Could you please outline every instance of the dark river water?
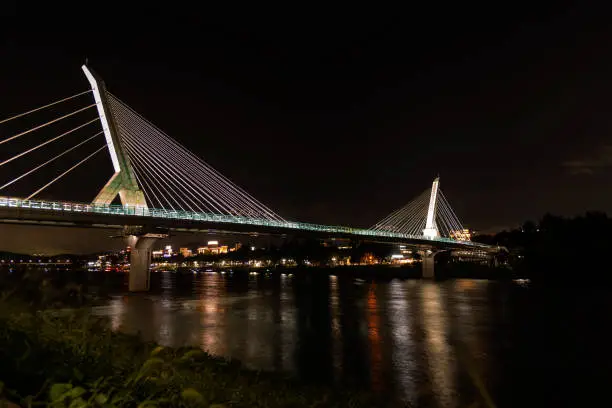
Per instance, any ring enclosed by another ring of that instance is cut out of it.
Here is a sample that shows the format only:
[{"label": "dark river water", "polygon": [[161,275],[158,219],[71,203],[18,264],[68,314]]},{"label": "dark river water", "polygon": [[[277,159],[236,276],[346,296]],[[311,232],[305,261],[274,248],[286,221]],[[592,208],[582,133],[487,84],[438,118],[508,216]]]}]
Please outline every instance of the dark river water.
[{"label": "dark river water", "polygon": [[581,406],[598,400],[603,405],[611,405],[609,394],[612,364],[609,356],[611,299],[606,289],[536,289],[522,282],[459,279],[439,282],[395,279],[381,282],[323,275],[234,275],[209,272],[183,275],[167,272],[153,273],[151,292],[144,294],[115,293],[107,305],[95,307],[95,313],[110,317],[114,328],[131,332],[138,331],[146,338],[169,346],[196,345],[215,355],[238,359],[251,368],[288,373],[306,382],[365,389],[391,396],[414,406],[447,407]]}]

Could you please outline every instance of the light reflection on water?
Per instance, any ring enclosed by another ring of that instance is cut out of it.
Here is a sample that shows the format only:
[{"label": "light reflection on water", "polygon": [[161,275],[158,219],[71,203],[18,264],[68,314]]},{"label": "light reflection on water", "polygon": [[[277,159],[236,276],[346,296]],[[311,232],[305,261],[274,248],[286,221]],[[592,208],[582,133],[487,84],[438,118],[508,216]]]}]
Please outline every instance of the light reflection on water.
[{"label": "light reflection on water", "polygon": [[117,294],[105,306],[93,308],[95,313],[109,316],[114,329],[140,333],[146,338],[168,346],[196,345],[215,355],[238,359],[251,368],[286,372],[308,381],[366,387],[378,392],[390,393],[413,405],[453,407],[468,405],[479,398],[476,387],[461,367],[461,359],[470,358],[477,372],[486,373],[491,387],[496,381],[495,370],[487,366],[487,345],[492,316],[489,307],[491,282],[466,280],[450,281],[440,283],[397,279],[390,282],[359,282],[344,277],[233,276],[209,273],[180,276],[166,272],[153,274],[151,293],[131,295]]}]

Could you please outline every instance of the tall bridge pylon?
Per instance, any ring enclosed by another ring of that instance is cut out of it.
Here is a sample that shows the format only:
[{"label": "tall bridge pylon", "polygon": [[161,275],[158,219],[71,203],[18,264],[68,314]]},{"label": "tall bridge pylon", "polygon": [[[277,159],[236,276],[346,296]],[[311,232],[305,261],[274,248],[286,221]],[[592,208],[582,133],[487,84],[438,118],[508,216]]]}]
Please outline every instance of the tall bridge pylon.
[{"label": "tall bridge pylon", "polygon": [[114,173],[106,184],[100,191],[92,202],[93,204],[108,205],[119,195],[122,204],[130,206],[147,208],[147,203],[143,192],[139,186],[132,167],[129,156],[124,151],[118,132],[118,128],[108,102],[106,89],[104,83],[97,74],[92,71],[84,64],[82,68],[91,86],[100,120],[114,169]]},{"label": "tall bridge pylon", "polygon": [[[106,89],[105,84],[97,74],[83,64],[82,69],[90,85],[88,90],[0,120],[0,146],[20,139],[23,146],[13,145],[15,152],[8,158],[0,158],[0,167],[3,171],[16,160],[27,156],[32,162],[41,161],[28,171],[23,158],[16,172],[26,171],[0,185],[0,190],[26,187],[22,180],[33,173],[42,174],[41,169],[49,170],[46,174],[52,179],[30,194],[23,195],[26,201],[32,199],[103,151],[109,152],[114,172],[106,184],[94,198],[92,205],[109,206],[118,196],[123,205],[145,214],[154,209],[210,214],[233,217],[239,222],[258,220],[264,220],[274,223],[285,223],[284,219],[164,132]],[[27,126],[43,112],[48,121],[23,130],[23,124]],[[103,135],[106,143],[91,152],[92,143],[99,143]],[[67,148],[59,143],[60,138],[64,143],[77,143]],[[90,93],[94,96],[93,101],[87,99],[85,107],[81,106]],[[75,108],[67,114],[56,112]],[[71,166],[72,158],[81,159]],[[37,144],[30,148],[27,143]]]}]

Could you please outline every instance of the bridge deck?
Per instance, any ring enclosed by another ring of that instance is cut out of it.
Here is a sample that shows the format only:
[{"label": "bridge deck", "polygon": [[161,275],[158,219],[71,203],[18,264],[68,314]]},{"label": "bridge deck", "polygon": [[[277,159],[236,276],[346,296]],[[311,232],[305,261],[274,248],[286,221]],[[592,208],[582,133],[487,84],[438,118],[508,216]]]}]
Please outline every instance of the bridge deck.
[{"label": "bridge deck", "polygon": [[54,201],[30,200],[8,197],[0,197],[0,223],[26,223],[44,225],[92,227],[121,227],[127,225],[137,225],[152,228],[164,228],[181,231],[217,231],[280,234],[313,233],[333,237],[357,238],[387,242],[398,242],[435,247],[443,247],[491,249],[488,245],[467,241],[459,241],[448,238],[431,238],[384,231],[378,231],[341,226],[333,226],[287,221],[281,221],[216,214],[114,205],[99,205]]}]

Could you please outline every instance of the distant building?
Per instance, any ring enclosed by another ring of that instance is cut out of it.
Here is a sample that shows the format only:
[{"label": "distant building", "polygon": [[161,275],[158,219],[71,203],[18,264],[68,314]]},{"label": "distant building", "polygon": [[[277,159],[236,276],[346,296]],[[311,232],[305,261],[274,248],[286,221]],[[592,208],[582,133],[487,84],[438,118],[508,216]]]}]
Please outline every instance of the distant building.
[{"label": "distant building", "polygon": [[198,254],[214,254],[212,255],[227,253],[228,251],[228,246],[224,245],[225,246],[220,246],[218,241],[208,241],[207,246],[198,247],[197,250]]},{"label": "distant building", "polygon": [[407,249],[406,246],[407,245],[400,245],[399,248],[400,255],[401,254],[405,256],[406,255],[411,255],[413,251],[411,249]]},{"label": "distant building", "polygon": [[164,253],[164,251],[162,250],[155,250],[157,251],[152,251],[152,257],[155,258],[159,258],[163,257]]},{"label": "distant building", "polygon": [[[407,249],[401,249],[402,253],[398,254],[392,254],[390,258],[390,263],[393,264],[411,264],[414,262],[414,258],[410,255],[411,251],[408,250],[407,255],[404,254],[406,250]],[[405,246],[399,246],[401,247],[399,248],[403,247]]]},{"label": "distant building", "polygon": [[450,231],[450,238],[451,238],[462,241],[471,241],[472,232],[468,229],[462,229],[464,230],[460,230]]},{"label": "distant building", "polygon": [[186,258],[194,256],[193,255],[192,250],[186,247],[183,247],[179,249],[180,254],[184,257]]},{"label": "distant building", "polygon": [[378,258],[374,256],[374,254],[368,252],[363,255],[360,261],[361,264],[371,265],[372,264],[378,264],[379,262]]}]

